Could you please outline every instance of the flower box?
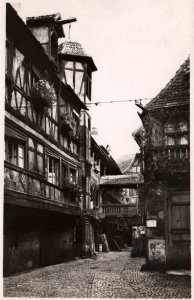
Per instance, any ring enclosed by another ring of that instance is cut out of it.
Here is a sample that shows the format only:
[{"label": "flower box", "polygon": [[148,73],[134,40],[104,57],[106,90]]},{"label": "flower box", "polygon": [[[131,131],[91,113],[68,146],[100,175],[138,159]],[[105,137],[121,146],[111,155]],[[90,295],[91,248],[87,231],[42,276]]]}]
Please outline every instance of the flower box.
[{"label": "flower box", "polygon": [[55,102],[57,99],[55,91],[53,87],[48,85],[44,80],[38,80],[34,85],[31,90],[31,96],[33,104],[39,107],[51,107],[53,102]]},{"label": "flower box", "polygon": [[73,131],[73,127],[74,128],[72,124],[72,120],[73,120],[71,116],[70,117],[69,113],[63,113],[65,114],[61,115],[61,127],[65,130],[69,131]]}]

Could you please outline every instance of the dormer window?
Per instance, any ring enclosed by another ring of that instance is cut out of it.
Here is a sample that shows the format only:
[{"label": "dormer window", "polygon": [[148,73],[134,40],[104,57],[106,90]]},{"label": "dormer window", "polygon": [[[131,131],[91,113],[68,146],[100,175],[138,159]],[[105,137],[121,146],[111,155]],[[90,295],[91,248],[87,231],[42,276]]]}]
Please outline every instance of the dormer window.
[{"label": "dormer window", "polygon": [[66,41],[60,45],[60,51],[62,67],[61,68],[61,79],[65,84],[69,84],[73,89],[80,99],[82,101],[85,103],[88,101],[91,101],[91,92],[92,72],[96,71],[97,69],[95,65],[91,56],[88,56],[80,43],[70,41]]},{"label": "dormer window", "polygon": [[78,62],[69,61],[65,61],[64,64],[64,73],[62,79],[65,83],[70,85],[75,92],[80,98],[82,100],[84,100],[85,87],[84,74],[84,65]]}]

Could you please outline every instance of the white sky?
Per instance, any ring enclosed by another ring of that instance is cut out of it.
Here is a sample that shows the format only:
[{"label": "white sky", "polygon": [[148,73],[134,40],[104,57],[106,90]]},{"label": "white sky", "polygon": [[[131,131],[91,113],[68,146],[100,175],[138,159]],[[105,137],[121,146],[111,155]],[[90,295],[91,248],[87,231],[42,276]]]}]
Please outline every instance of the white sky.
[{"label": "white sky", "polygon": [[[94,102],[131,99],[153,97],[164,87],[191,52],[191,41],[193,30],[193,9],[192,0],[94,0],[72,0],[50,1],[29,0],[13,2],[21,2],[21,13],[24,20],[26,16],[34,16],[60,12],[62,17],[75,16],[78,22],[72,24],[71,31],[71,39],[82,43],[87,53],[92,56],[98,69],[93,75],[93,88],[92,97]],[[110,145],[112,157],[117,158],[124,154],[130,154],[138,151],[138,147],[131,134],[140,126],[141,122],[137,114],[138,108],[131,102],[119,104],[106,104],[99,106],[93,106],[90,110],[92,118],[92,125],[98,129],[98,136],[94,136],[97,142],[104,145]],[[63,27],[68,37],[68,25]]]}]

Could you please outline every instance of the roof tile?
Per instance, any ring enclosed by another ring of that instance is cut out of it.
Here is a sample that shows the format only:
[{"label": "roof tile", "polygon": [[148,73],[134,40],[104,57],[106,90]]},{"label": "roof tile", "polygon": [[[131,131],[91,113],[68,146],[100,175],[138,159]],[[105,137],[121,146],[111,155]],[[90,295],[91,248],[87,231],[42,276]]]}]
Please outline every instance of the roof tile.
[{"label": "roof tile", "polygon": [[145,108],[149,110],[166,107],[173,107],[173,106],[189,104],[190,96],[189,86],[188,88],[186,85],[186,77],[190,72],[190,59],[188,58],[180,67],[173,78],[169,81],[165,88],[161,90],[159,94],[150,101],[145,107]]}]

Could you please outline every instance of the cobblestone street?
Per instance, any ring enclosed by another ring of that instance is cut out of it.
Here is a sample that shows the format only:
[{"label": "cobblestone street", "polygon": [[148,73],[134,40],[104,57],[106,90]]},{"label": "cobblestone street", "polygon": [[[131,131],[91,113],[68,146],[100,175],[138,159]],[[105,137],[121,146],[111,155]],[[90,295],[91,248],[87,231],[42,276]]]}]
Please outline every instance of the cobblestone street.
[{"label": "cobblestone street", "polygon": [[9,297],[51,297],[102,298],[191,298],[190,283],[190,276],[169,275],[162,272],[140,272],[141,265],[144,263],[144,258],[131,258],[129,251],[118,252],[100,253],[97,259],[81,259],[39,269],[13,276],[4,279],[4,296]]}]

